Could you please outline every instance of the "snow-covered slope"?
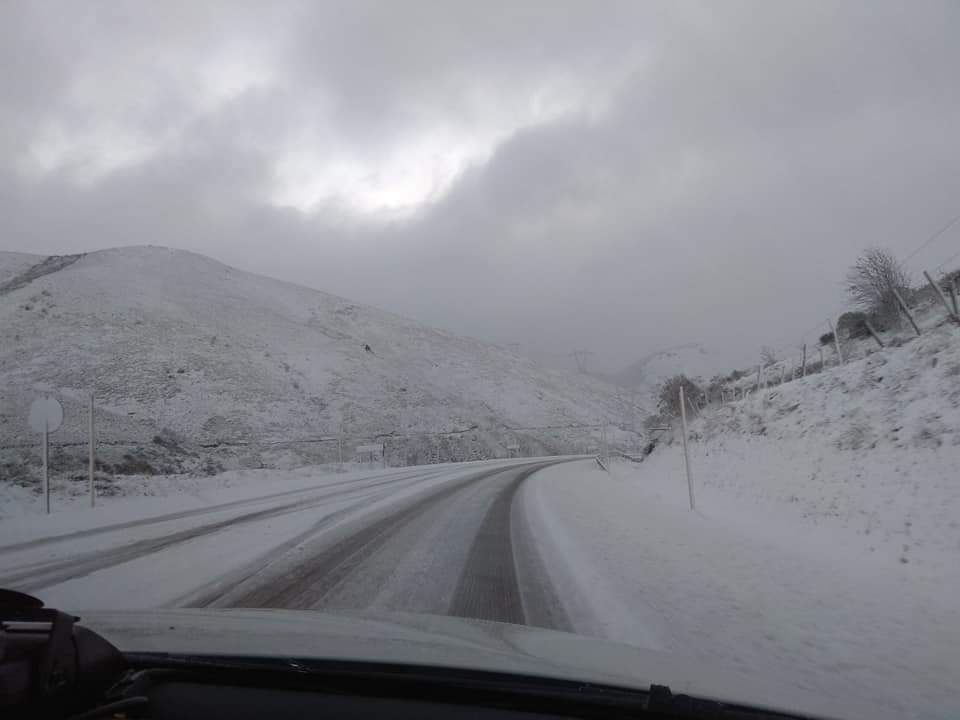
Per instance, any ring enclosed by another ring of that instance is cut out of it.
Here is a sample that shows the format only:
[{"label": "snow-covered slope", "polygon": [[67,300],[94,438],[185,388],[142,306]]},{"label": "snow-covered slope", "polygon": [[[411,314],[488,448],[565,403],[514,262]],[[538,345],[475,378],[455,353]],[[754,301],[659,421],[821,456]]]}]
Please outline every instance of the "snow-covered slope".
[{"label": "snow-covered slope", "polygon": [[702,344],[693,342],[653,352],[614,375],[613,380],[619,384],[629,387],[636,388],[645,394],[654,394],[666,379],[681,373],[695,379],[706,380],[718,370],[718,361]]},{"label": "snow-covered slope", "polygon": [[[827,705],[829,717],[954,718],[960,714],[955,680],[960,663],[960,432],[960,329],[930,308],[924,315],[922,337],[900,336],[900,347],[847,343],[853,361],[749,395],[747,399],[708,408],[691,422],[689,450],[697,509],[691,513],[680,437],[664,441],[642,463],[614,463],[610,476],[591,464],[570,464],[539,473],[525,489],[524,501],[534,516],[548,566],[579,631],[696,656],[722,666],[743,669],[759,681],[787,682]],[[786,704],[786,698],[770,696],[770,705]]]},{"label": "snow-covered slope", "polygon": [[21,274],[31,267],[42,261],[44,256],[22,253],[6,252],[0,251],[0,285],[6,284],[11,279]]},{"label": "snow-covered slope", "polygon": [[[185,457],[204,444],[248,448],[243,464],[268,465],[292,454],[335,460],[337,444],[289,442],[343,434],[348,458],[354,443],[387,435],[389,460],[393,463],[503,455],[507,444],[518,441],[527,452],[580,449],[587,440],[583,431],[511,431],[506,428],[614,422],[623,416],[612,387],[593,377],[549,369],[493,345],[443,332],[336,296],[244,272],[199,255],[157,247],[132,247],[93,252],[0,297],[0,393],[0,445],[9,458],[10,447],[37,442],[26,426],[27,407],[38,391],[51,390],[63,400],[68,419],[54,438],[58,448],[84,442],[86,394],[96,392],[100,445],[125,449],[145,444],[151,451],[182,448]],[[9,283],[46,258],[0,253],[0,277]],[[417,433],[460,433],[437,439]],[[153,441],[162,430],[172,433]]]}]

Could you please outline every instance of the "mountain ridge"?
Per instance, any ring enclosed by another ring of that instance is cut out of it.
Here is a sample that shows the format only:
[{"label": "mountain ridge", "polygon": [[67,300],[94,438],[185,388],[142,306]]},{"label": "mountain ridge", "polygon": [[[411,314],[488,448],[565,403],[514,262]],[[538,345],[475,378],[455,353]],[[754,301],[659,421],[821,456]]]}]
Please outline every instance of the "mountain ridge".
[{"label": "mountain ridge", "polygon": [[[565,425],[623,424],[624,410],[614,387],[594,378],[546,367],[489,343],[436,329],[401,316],[314,289],[242,271],[202,255],[153,245],[95,250],[0,297],[0,331],[11,340],[0,351],[3,408],[0,412],[0,447],[31,446],[36,442],[24,420],[29,402],[40,392],[54,392],[63,400],[69,418],[55,440],[64,446],[85,441],[84,401],[91,390],[96,397],[101,440],[105,446],[162,448],[160,437],[179,447],[283,444],[300,439],[337,436],[353,439],[392,436],[390,459],[393,463],[503,455],[510,444],[520,444],[527,453],[581,451],[592,442],[589,430],[535,433],[510,429]],[[29,255],[1,253],[0,281],[9,283],[30,270]],[[331,446],[284,449],[284,462],[331,460]],[[277,452],[252,449],[244,462],[269,465]],[[472,437],[447,442],[430,436],[472,428]],[[42,255],[31,266],[48,262]]]}]

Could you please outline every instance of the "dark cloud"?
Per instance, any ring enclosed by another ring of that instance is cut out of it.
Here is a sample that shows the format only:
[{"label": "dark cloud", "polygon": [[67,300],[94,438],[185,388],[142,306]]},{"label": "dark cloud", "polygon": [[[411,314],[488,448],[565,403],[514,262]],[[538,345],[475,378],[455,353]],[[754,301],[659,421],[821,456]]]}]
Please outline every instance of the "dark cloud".
[{"label": "dark cloud", "polygon": [[[208,253],[234,265],[329,290],[465,333],[553,352],[592,346],[608,366],[623,364],[661,346],[701,339],[733,363],[752,358],[760,344],[799,343],[801,333],[840,306],[842,271],[865,245],[882,244],[904,254],[960,210],[958,48],[952,36],[960,11],[955,3],[764,3],[733,4],[545,3],[317,3],[141,6],[5,3],[0,10],[0,153],[0,213],[5,219],[4,248],[45,253],[150,242]],[[380,197],[414,188],[434,162],[456,174],[401,211],[372,208]],[[956,251],[957,237],[947,236],[915,259],[915,268],[934,266]],[[318,188],[299,209],[277,205],[278,186],[297,187]]]}]

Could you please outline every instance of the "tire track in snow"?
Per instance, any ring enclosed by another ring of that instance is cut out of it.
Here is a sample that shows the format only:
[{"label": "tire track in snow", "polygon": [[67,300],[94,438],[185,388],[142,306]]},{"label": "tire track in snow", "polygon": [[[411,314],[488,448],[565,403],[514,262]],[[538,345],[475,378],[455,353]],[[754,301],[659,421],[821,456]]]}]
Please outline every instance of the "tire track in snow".
[{"label": "tire track in snow", "polygon": [[421,473],[391,474],[387,476],[379,475],[373,477],[355,478],[328,483],[318,487],[300,488],[198,508],[159,515],[92,528],[0,546],[0,555],[112,532],[119,530],[182,519],[219,512],[248,505],[260,504],[267,501],[284,497],[308,494],[345,485],[353,485],[364,481],[385,478],[389,480],[401,480],[416,476]]},{"label": "tire track in snow", "polygon": [[[151,538],[128,544],[108,551],[96,550],[62,559],[24,565],[13,569],[0,576],[0,584],[24,591],[32,591],[60,583],[170,548],[176,545],[241,525],[269,520],[288,514],[312,509],[353,493],[363,493],[386,485],[391,487],[381,493],[385,495],[407,487],[405,481],[412,480],[414,484],[431,479],[442,472],[430,471],[402,476],[365,484],[359,487],[344,488],[312,497],[308,501],[300,500],[180,531],[157,538]],[[152,519],[134,525],[147,525],[164,520]],[[370,496],[364,495],[357,500],[368,500]],[[212,512],[223,507],[208,510]]]},{"label": "tire track in snow", "polygon": [[[259,607],[320,610],[346,596],[356,599],[376,594],[375,584],[381,581],[373,570],[380,556],[389,557],[388,550],[399,557],[398,564],[402,570],[403,554],[412,552],[414,543],[400,550],[388,545],[404,534],[426,534],[426,528],[438,523],[451,512],[470,512],[469,492],[478,482],[496,481],[498,476],[511,475],[489,504],[483,503],[477,511],[484,514],[478,524],[464,520],[463,525],[479,528],[469,545],[446,615],[565,629],[570,629],[558,598],[543,573],[538,570],[536,554],[529,537],[514,538],[513,524],[524,521],[513,512],[518,491],[528,476],[556,462],[487,470],[435,491],[358,528],[318,550],[305,560],[298,557],[279,558],[272,570],[257,577],[247,577],[247,587],[220,595],[214,605],[233,607]],[[399,607],[415,613],[419,607]],[[444,552],[442,543],[435,551]]]},{"label": "tire track in snow", "polygon": [[[521,589],[519,576],[522,571],[519,565],[513,534],[512,513],[518,491],[527,478],[548,465],[544,464],[523,470],[504,488],[489,508],[475,538],[459,580],[449,614],[454,616],[517,624],[530,624]],[[527,598],[527,603],[536,600],[538,617],[548,618],[551,613],[540,611],[540,607],[550,607],[558,605],[549,586],[540,582],[536,598]]]},{"label": "tire track in snow", "polygon": [[280,573],[266,573],[267,577],[251,579],[256,588],[232,596],[226,595],[224,605],[231,607],[259,608],[314,609],[322,607],[326,598],[361,569],[362,563],[388,541],[397,530],[421,516],[437,504],[472,484],[505,471],[502,467],[492,470],[484,471],[436,491],[377,520],[360,528],[334,544],[305,560],[299,560],[290,568]]}]

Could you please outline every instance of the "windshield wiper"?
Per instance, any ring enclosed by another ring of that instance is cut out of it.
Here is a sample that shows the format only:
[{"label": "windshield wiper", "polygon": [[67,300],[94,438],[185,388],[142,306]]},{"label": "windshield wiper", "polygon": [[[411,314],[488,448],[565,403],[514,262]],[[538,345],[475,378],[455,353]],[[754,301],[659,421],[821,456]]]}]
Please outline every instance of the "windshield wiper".
[{"label": "windshield wiper", "polygon": [[300,690],[359,696],[419,699],[427,696],[434,702],[532,710],[540,713],[554,711],[560,714],[589,715],[593,713],[700,720],[801,720],[805,716],[673,693],[666,685],[653,685],[646,690],[523,675],[435,666],[316,659],[311,658],[242,656],[201,656],[159,653],[126,654],[130,664],[146,673],[178,673],[185,679],[202,679],[207,682],[253,686],[295,688]]}]

